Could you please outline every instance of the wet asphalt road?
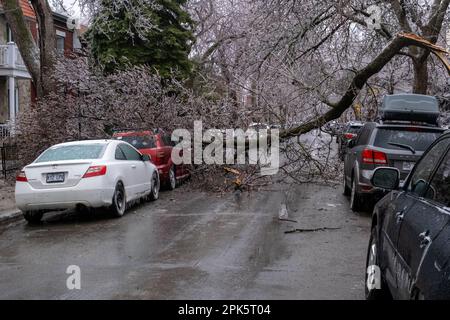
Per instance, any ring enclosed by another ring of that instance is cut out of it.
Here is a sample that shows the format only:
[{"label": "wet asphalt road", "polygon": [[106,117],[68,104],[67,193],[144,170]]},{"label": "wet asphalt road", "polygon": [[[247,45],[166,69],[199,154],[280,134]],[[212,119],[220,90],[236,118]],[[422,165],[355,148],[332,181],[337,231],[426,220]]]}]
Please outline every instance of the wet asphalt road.
[{"label": "wet asphalt road", "polygon": [[[370,219],[368,214],[357,215],[348,210],[348,200],[342,195],[340,186],[334,187],[314,185],[299,186],[289,192],[282,191],[246,194],[240,197],[229,195],[223,197],[190,190],[188,184],[172,192],[163,192],[158,202],[132,207],[122,219],[112,219],[102,214],[59,213],[46,216],[42,225],[31,227],[22,221],[0,226],[0,299],[364,299],[365,257],[369,234]],[[81,269],[81,290],[69,291],[66,286],[66,270],[69,265],[78,265]],[[327,227],[340,229],[317,232],[285,234],[289,229]],[[290,218],[299,222],[278,221],[280,208],[283,203],[287,204]]]}]

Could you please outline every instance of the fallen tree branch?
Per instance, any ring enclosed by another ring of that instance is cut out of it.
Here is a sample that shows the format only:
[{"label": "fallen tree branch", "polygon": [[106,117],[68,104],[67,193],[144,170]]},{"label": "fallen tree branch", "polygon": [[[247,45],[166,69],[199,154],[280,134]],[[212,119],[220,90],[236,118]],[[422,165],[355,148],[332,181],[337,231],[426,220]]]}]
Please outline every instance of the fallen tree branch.
[{"label": "fallen tree branch", "polygon": [[443,55],[448,53],[446,50],[433,44],[430,42],[414,34],[408,33],[400,33],[382,50],[377,57],[364,68],[356,73],[347,90],[338,102],[327,112],[297,127],[286,130],[280,133],[280,138],[285,139],[301,135],[322,126],[327,123],[340,117],[347,109],[351,107],[354,101],[363,87],[370,78],[382,70],[386,64],[390,62],[403,48],[411,46],[417,46],[429,50],[438,56],[445,65],[450,75],[450,65]]},{"label": "fallen tree branch", "polygon": [[288,231],[285,231],[285,234],[300,233],[304,233],[315,232],[331,230],[338,230],[342,228],[335,228],[323,227],[321,228],[303,229],[296,229]]}]

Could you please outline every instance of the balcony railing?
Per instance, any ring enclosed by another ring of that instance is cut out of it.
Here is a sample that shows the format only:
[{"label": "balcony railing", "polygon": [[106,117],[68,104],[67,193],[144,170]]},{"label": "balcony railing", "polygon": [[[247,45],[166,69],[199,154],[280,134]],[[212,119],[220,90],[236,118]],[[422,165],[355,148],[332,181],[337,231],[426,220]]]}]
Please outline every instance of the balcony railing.
[{"label": "balcony railing", "polygon": [[0,68],[18,69],[19,70],[25,71],[27,70],[23,60],[17,47],[14,43],[11,42],[5,45],[0,45]]}]

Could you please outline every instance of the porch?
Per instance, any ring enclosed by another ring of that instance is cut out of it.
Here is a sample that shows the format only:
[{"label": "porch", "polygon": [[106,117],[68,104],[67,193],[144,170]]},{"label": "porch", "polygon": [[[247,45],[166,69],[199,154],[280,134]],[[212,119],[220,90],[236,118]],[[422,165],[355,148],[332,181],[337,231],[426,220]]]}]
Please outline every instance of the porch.
[{"label": "porch", "polygon": [[14,133],[15,121],[19,111],[23,110],[31,101],[31,77],[27,70],[23,60],[17,47],[14,42],[9,42],[4,45],[0,45],[0,140],[15,134]]}]

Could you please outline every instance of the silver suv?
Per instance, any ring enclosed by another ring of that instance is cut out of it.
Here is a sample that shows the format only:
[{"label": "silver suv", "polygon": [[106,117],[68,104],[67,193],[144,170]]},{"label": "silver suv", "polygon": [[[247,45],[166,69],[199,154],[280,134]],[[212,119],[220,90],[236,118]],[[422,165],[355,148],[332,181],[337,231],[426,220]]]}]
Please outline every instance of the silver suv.
[{"label": "silver suv", "polygon": [[384,195],[380,190],[373,187],[371,183],[371,179],[374,171],[377,167],[390,167],[397,168],[400,172],[401,183],[404,181],[424,152],[445,130],[434,125],[418,124],[402,121],[367,122],[363,127],[359,133],[358,137],[348,143],[348,149],[345,155],[344,164],[344,194],[350,196],[350,205],[353,211],[359,211],[364,209],[364,205],[368,205],[372,206]]}]

